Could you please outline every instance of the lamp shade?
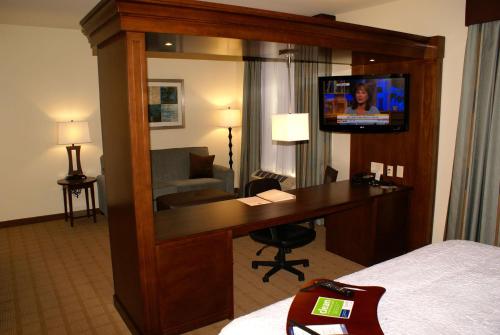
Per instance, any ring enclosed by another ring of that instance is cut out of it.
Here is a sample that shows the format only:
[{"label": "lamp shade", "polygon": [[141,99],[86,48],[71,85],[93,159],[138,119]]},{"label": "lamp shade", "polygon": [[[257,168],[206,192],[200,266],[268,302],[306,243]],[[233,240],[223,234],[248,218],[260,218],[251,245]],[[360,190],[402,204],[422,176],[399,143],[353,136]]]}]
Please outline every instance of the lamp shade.
[{"label": "lamp shade", "polygon": [[72,121],[68,122],[62,122],[58,123],[58,143],[63,145],[72,144],[87,143],[91,142],[88,123],[87,121]]},{"label": "lamp shade", "polygon": [[228,109],[220,110],[219,113],[218,122],[218,126],[226,128],[230,128],[237,127],[241,126],[242,122],[242,118],[241,111],[237,109],[233,109],[229,108]]},{"label": "lamp shade", "polygon": [[297,141],[304,141],[309,140],[309,113],[297,113],[293,114],[276,114],[272,116],[272,141],[284,141],[288,142]]}]

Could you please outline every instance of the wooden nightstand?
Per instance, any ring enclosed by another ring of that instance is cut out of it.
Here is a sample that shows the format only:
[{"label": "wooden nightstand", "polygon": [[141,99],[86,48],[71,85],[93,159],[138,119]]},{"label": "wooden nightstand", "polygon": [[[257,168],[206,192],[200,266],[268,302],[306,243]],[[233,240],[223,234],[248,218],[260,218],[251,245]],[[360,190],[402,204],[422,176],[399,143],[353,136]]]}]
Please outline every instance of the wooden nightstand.
[{"label": "wooden nightstand", "polygon": [[[73,180],[61,179],[56,182],[62,186],[63,190],[64,206],[65,216],[65,221],[70,220],[71,227],[75,226],[74,225],[74,219],[88,217],[93,217],[93,222],[96,222],[95,198],[94,185],[97,178],[91,177],[86,177],[85,179]],[[86,215],[74,217],[72,196],[74,195],[78,198],[80,194],[83,189],[85,193],[86,207]],[[92,214],[90,213],[89,202],[89,188],[90,190],[92,209]],[[69,214],[68,211],[68,203],[69,205]]]}]

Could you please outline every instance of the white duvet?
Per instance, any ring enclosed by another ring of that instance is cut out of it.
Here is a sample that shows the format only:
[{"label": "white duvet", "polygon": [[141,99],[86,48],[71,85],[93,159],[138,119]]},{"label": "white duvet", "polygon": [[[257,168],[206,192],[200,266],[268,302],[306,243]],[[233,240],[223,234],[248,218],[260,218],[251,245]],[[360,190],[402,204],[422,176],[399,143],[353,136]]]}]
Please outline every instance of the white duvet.
[{"label": "white duvet", "polygon": [[[386,335],[414,334],[418,335],[459,334],[500,335],[500,248],[467,241],[448,241],[427,246],[405,255],[376,265],[344,277],[337,280],[354,285],[381,286],[387,289],[378,306],[379,323]],[[285,334],[285,325],[288,312],[293,298],[289,298],[234,320],[221,331],[219,335],[270,335]]]}]

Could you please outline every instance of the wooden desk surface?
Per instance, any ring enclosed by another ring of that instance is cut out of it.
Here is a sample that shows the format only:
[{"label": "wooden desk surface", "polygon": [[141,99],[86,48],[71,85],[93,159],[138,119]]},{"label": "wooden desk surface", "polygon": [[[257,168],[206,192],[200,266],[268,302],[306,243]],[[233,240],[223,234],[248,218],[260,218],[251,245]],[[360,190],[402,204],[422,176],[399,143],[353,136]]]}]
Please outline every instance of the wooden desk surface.
[{"label": "wooden desk surface", "polygon": [[298,222],[319,217],[356,206],[375,197],[390,193],[409,189],[407,188],[399,188],[390,190],[364,185],[352,185],[348,180],[329,184],[294,190],[289,192],[297,195],[295,200],[281,202],[252,207],[235,200],[230,200],[169,210],[158,212],[155,216],[155,228],[157,244],[175,239],[193,236],[216,230],[231,229],[234,237],[241,236],[258,229],[291,222]]}]

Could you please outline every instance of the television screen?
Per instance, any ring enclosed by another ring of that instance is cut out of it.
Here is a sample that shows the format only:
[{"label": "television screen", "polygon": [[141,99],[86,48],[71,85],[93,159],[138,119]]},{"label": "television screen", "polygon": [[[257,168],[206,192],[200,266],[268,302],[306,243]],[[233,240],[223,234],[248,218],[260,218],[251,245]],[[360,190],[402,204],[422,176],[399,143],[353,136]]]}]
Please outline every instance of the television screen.
[{"label": "television screen", "polygon": [[319,77],[319,85],[320,129],[326,131],[351,132],[385,132],[404,131],[408,129],[408,109],[409,75],[403,74],[389,74],[391,75],[361,76],[341,76]]}]

